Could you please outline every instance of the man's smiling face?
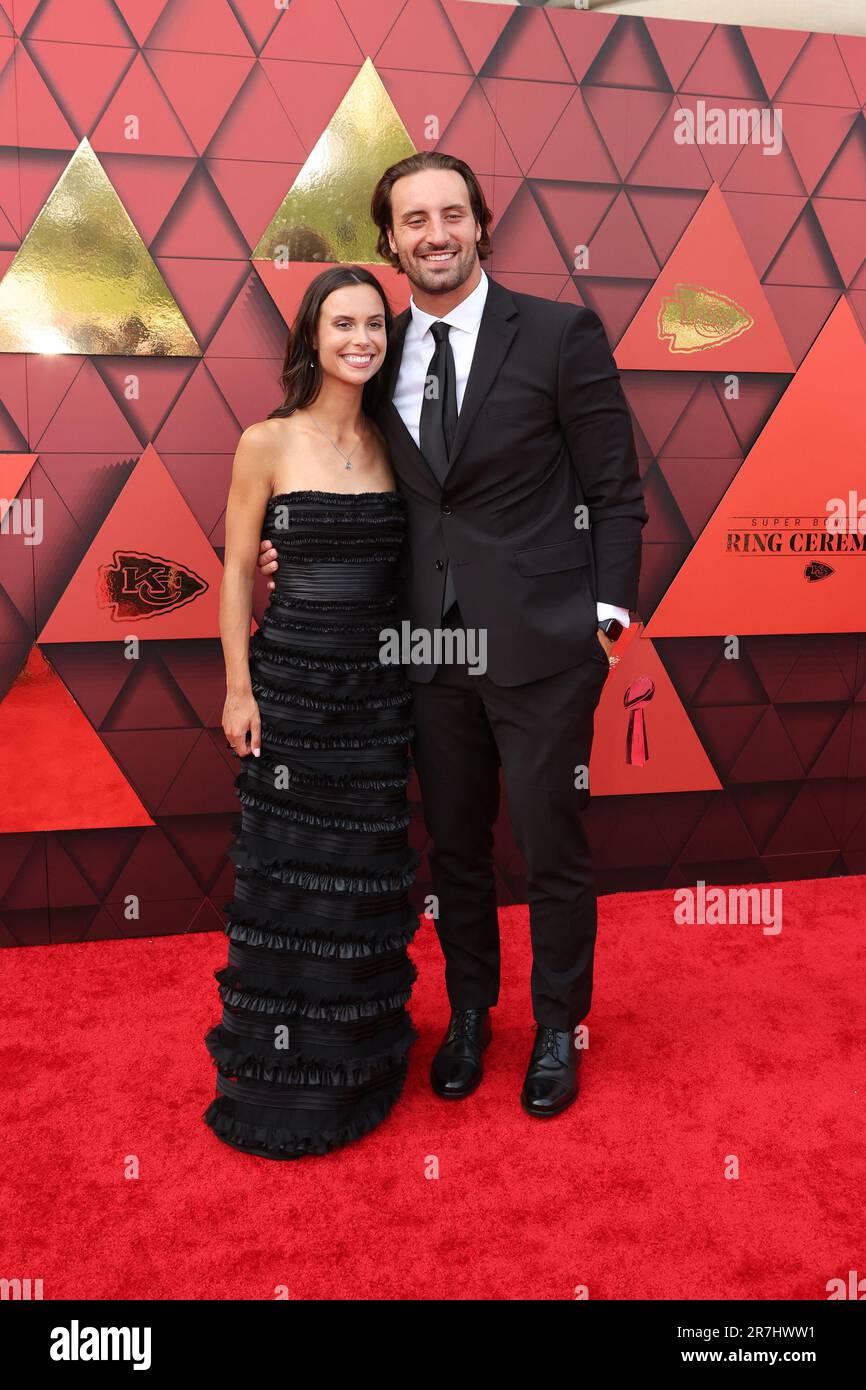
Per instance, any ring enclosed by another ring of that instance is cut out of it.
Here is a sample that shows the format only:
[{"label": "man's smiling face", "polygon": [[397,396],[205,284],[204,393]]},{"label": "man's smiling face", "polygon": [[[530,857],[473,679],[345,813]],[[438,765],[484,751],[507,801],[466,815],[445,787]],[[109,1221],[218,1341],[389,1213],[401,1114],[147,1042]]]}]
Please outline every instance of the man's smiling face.
[{"label": "man's smiling face", "polygon": [[397,180],[391,191],[392,225],[388,232],[389,242],[410,282],[429,295],[450,293],[466,281],[478,265],[476,245],[481,236],[481,229],[472,212],[468,190],[463,176],[453,170],[421,170]]}]

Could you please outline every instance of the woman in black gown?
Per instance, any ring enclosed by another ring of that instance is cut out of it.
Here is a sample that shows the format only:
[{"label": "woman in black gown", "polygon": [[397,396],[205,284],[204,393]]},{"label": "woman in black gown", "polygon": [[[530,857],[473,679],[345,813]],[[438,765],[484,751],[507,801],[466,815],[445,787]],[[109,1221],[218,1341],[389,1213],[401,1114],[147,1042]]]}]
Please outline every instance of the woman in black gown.
[{"label": "woman in black gown", "polygon": [[[254,1154],[283,1159],[326,1153],[361,1136],[383,1120],[402,1091],[415,1030],[405,1009],[416,973],[406,949],[419,923],[407,897],[419,857],[408,845],[406,789],[410,772],[411,694],[404,670],[380,661],[381,630],[398,625],[398,574],[405,541],[405,504],[394,488],[384,444],[367,413],[385,352],[391,313],[380,284],[364,266],[334,266],[310,283],[290,334],[283,374],[285,405],[245,432],[236,454],[226,522],[225,576],[221,593],[221,631],[227,671],[225,737],[244,761],[236,781],[242,813],[230,853],[235,865],[234,895],[227,904],[228,964],[217,972],[223,1017],[204,1039],[217,1068],[216,1094],[202,1118],[227,1144]],[[261,537],[271,539],[279,554],[277,582],[257,633],[249,640],[252,584]]]}]

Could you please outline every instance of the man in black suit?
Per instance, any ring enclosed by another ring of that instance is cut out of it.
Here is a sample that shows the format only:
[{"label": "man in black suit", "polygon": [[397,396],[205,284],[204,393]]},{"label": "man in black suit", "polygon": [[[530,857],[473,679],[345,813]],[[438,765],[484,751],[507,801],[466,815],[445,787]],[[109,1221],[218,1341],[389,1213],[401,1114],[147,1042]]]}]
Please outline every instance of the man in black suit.
[{"label": "man in black suit", "polygon": [[[430,864],[452,1018],[430,1072],[433,1089],[444,1098],[462,1099],[474,1091],[482,1077],[482,1054],[491,1037],[490,1011],[498,999],[500,951],[492,852],[502,766],[515,838],[526,861],[533,961],[531,987],[536,1033],[521,1095],[522,1107],[536,1117],[560,1114],[577,1096],[579,1052],[572,1034],[590,1008],[597,913],[591,858],[583,824],[594,713],[609,667],[609,651],[637,604],[644,502],[629,412],[602,324],[594,311],[508,290],[485,274],[491,215],[476,177],[461,159],[426,151],[392,165],[377,185],[371,205],[382,255],[405,273],[414,287],[410,307],[396,319],[390,336],[377,415],[408,510],[408,557],[403,610],[413,633],[466,629],[486,634],[486,670],[481,674],[466,663],[410,665],[416,734],[412,748],[431,845]],[[274,568],[265,549],[259,564],[269,573]]]}]

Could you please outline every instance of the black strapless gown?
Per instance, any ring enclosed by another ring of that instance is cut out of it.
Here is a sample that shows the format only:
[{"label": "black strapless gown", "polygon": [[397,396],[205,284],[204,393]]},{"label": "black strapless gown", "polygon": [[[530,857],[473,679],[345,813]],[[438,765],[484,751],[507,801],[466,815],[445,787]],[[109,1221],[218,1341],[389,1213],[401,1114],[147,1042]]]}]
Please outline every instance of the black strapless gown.
[{"label": "black strapless gown", "polygon": [[230,855],[235,864],[234,896],[227,904],[228,965],[217,972],[223,1021],[207,1033],[205,1043],[217,1066],[217,1093],[202,1117],[220,1139],[242,1150],[277,1159],[323,1154],[360,1137],[384,1119],[402,1091],[415,1030],[405,1009],[416,973],[406,949],[419,924],[407,898],[419,857],[408,845],[407,784],[410,776],[411,692],[403,667],[381,664],[379,632],[397,624],[397,566],[405,536],[405,503],[398,493],[339,494],[300,490],[271,497],[262,530],[280,554],[275,589],[250,647],[250,670],[262,720],[261,757],[244,756],[236,784],[242,809]]}]

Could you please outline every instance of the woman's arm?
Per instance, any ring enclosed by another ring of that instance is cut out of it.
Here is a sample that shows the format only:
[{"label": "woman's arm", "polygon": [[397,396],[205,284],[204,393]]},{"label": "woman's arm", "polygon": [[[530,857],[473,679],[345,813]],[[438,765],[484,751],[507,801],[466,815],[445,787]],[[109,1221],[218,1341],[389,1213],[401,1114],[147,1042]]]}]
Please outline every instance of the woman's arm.
[{"label": "woman's arm", "polygon": [[260,714],[252,690],[249,663],[249,641],[252,616],[252,592],[263,520],[271,487],[266,461],[268,451],[259,426],[253,425],[244,431],[236,449],[226,513],[224,570],[220,593],[219,621],[226,673],[226,697],[222,725],[227,740],[239,756],[260,755]]}]

